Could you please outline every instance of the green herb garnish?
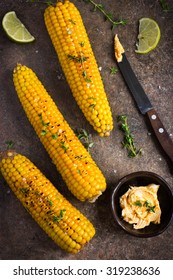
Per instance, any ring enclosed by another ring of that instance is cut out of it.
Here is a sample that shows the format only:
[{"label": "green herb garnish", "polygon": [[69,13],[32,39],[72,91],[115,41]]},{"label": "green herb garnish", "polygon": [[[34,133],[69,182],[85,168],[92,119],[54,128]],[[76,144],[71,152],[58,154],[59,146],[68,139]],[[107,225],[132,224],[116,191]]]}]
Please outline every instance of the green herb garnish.
[{"label": "green herb garnish", "polygon": [[93,109],[91,110],[94,111],[96,104],[91,104],[90,103],[89,108]]},{"label": "green herb garnish", "polygon": [[149,206],[148,204],[147,211],[150,212],[156,213],[155,212],[154,208],[157,206]]},{"label": "green herb garnish", "polygon": [[52,139],[55,139],[55,141],[58,137],[58,132],[56,133],[53,135],[52,134]]},{"label": "green herb garnish", "polygon": [[61,141],[60,143],[60,147],[64,150],[65,154],[69,148],[70,147],[68,147],[65,145],[65,141]]},{"label": "green herb garnish", "polygon": [[41,197],[41,193],[40,192],[36,190],[35,192],[34,190],[34,194],[39,197],[40,195]]},{"label": "green herb garnish", "polygon": [[119,117],[118,115],[117,121],[121,123],[119,127],[120,127],[120,130],[124,132],[124,138],[122,142],[122,146],[127,149],[128,153],[128,156],[132,158],[133,157],[137,156],[137,155],[142,153],[142,149],[137,150],[134,143],[134,136],[132,134],[128,125],[127,118],[128,117],[124,115],[120,115]]},{"label": "green herb garnish", "polygon": [[79,43],[81,47],[84,47],[85,43],[83,42],[81,42]]},{"label": "green herb garnish", "polygon": [[151,203],[151,201],[150,203],[147,199],[144,203],[144,206],[148,207]]},{"label": "green herb garnish", "polygon": [[27,196],[29,192],[29,188],[26,187],[25,189],[24,187],[19,189],[21,193]]},{"label": "green herb garnish", "polygon": [[[84,62],[88,60],[89,57],[84,56],[82,51],[81,54],[77,56],[69,54],[67,56],[69,59],[75,61],[73,62],[81,63],[82,69],[82,75],[87,83],[91,83],[92,82],[90,78],[87,74],[87,72],[85,68]],[[82,48],[84,45],[84,43],[80,42],[82,43],[78,43],[81,45]]]},{"label": "green herb garnish", "polygon": [[84,62],[89,58],[82,55],[77,56],[68,54],[67,56],[69,59],[79,63],[82,63]]},{"label": "green herb garnish", "polygon": [[74,20],[70,19],[69,20],[70,22],[75,25],[76,23]]},{"label": "green herb garnish", "polygon": [[91,83],[91,79],[90,78],[89,79],[86,71],[85,69],[82,73],[82,76],[86,79],[84,80],[88,83]]},{"label": "green herb garnish", "polygon": [[53,203],[49,198],[47,201],[49,204],[50,207],[51,205],[52,207]]},{"label": "green herb garnish", "polygon": [[108,68],[110,69],[110,74],[113,75],[117,73],[118,71],[118,69],[117,68],[113,66],[113,67]]},{"label": "green herb garnish", "polygon": [[103,4],[98,4],[96,3],[92,0],[79,0],[77,1],[82,1],[86,3],[90,3],[94,6],[93,10],[95,13],[98,9],[105,17],[107,21],[108,19],[109,23],[110,21],[112,25],[112,29],[113,29],[117,26],[119,25],[123,25],[123,26],[127,24],[127,20],[123,19],[115,20],[114,22],[112,13],[110,13],[106,12],[104,7]]},{"label": "green herb garnish", "polygon": [[81,140],[81,141],[84,145],[89,152],[89,149],[93,147],[94,143],[90,141],[90,137],[86,130],[84,129],[78,129],[76,133],[79,140]]},{"label": "green herb garnish", "polygon": [[[43,119],[42,114],[37,115],[40,117],[41,124],[42,124],[44,128],[45,126],[45,128],[49,126],[50,122],[46,123],[45,123]],[[47,129],[44,129],[41,131],[41,135],[44,136],[48,133]]]},{"label": "green herb garnish", "polygon": [[134,202],[134,205],[141,207],[142,207],[142,204],[140,200],[138,200]]},{"label": "green herb garnish", "polygon": [[147,200],[143,203],[139,200],[136,200],[134,203],[134,205],[141,207],[143,206],[147,208],[146,210],[149,212],[155,212],[154,208],[157,206],[151,206],[151,202]]},{"label": "green herb garnish", "polygon": [[12,149],[14,145],[14,142],[11,140],[5,142],[7,145],[7,149]]},{"label": "green herb garnish", "polygon": [[41,133],[42,136],[44,136],[49,132],[46,130],[42,130]]},{"label": "green herb garnish", "polygon": [[29,0],[26,2],[36,3],[40,3],[50,5],[54,4],[53,3],[52,1],[47,1],[33,0]]},{"label": "green herb garnish", "polygon": [[156,206],[151,206],[151,202],[147,200],[144,202],[144,205],[147,209],[148,212],[155,212],[154,209]]},{"label": "green herb garnish", "polygon": [[167,0],[161,0],[159,1],[162,8],[164,12],[169,12],[171,10],[169,4],[165,1]]},{"label": "green herb garnish", "polygon": [[60,210],[60,212],[59,216],[57,215],[55,215],[52,217],[54,222],[58,222],[64,218],[64,215],[66,210],[64,209],[62,210]]},{"label": "green herb garnish", "polygon": [[39,114],[40,119],[43,126],[49,126],[50,122],[46,123],[44,121],[42,117],[42,114]]}]

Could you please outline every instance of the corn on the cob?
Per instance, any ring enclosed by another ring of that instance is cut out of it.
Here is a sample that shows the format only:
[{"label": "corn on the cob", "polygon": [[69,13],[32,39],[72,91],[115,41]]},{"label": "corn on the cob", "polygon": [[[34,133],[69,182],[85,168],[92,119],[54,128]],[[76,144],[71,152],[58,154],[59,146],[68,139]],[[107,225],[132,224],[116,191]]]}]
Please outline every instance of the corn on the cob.
[{"label": "corn on the cob", "polygon": [[46,8],[44,16],[47,29],[57,54],[61,65],[66,77],[66,79],[77,102],[84,114],[86,118],[97,132],[102,136],[109,136],[113,126],[112,114],[104,88],[104,87],[94,54],[91,47],[87,33],[80,14],[76,7],[70,1],[66,1],[63,3],[59,2],[54,6],[50,6]]},{"label": "corn on the cob", "polygon": [[42,143],[46,149],[68,187],[71,192],[81,201],[94,201],[106,188],[106,184],[104,176],[78,138],[65,120],[52,99],[35,74],[30,68],[18,64],[14,71],[13,78],[15,87],[19,98],[28,117]]},{"label": "corn on the cob", "polygon": [[95,229],[89,220],[78,210],[67,201],[52,184],[30,160],[24,156],[13,151],[14,150],[9,150],[0,154],[0,171],[14,193],[35,220],[48,235],[51,238],[63,249],[71,253],[76,253],[95,235]]}]

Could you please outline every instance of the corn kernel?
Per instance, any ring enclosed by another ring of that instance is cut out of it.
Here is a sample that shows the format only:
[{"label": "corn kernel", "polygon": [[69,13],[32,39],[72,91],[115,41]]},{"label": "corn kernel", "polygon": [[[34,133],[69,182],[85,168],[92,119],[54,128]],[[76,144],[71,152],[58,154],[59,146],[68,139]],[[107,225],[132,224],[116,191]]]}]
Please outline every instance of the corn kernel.
[{"label": "corn kernel", "polygon": [[[35,220],[40,226],[57,245],[68,252],[73,253],[77,253],[82,247],[85,244],[91,240],[95,233],[95,229],[88,219],[67,201],[41,172],[30,160],[23,156],[12,151],[9,159],[7,152],[1,153],[0,164],[0,170],[3,176],[17,197]],[[22,168],[23,173],[19,172]],[[8,173],[4,171],[8,169]]]},{"label": "corn kernel", "polygon": [[[84,201],[88,200],[91,201],[97,198],[106,188],[106,181],[100,169],[98,168],[88,152],[81,143],[64,118],[56,106],[54,102],[33,71],[25,66],[18,65],[14,70],[13,79],[17,94],[28,118],[33,126],[37,134],[50,156],[67,185],[69,189],[79,200]],[[22,85],[21,87],[19,81],[20,79],[25,86],[25,91],[29,93],[28,95],[24,94]],[[22,175],[25,171],[20,163],[18,169]],[[99,120],[96,115],[95,117],[97,126],[100,125]],[[32,102],[35,98],[40,101],[36,103]],[[34,92],[30,90],[30,87],[34,88]]]},{"label": "corn kernel", "polygon": [[[110,132],[113,128],[113,121],[111,112],[101,77],[95,57],[90,44],[89,39],[80,14],[74,4],[69,1],[65,1],[64,3],[59,2],[54,6],[49,6],[45,11],[44,17],[46,26],[56,52],[67,80],[71,89],[73,95],[86,118],[98,133],[102,136],[109,136]],[[93,97],[94,97],[97,111],[96,115],[100,117],[97,118],[93,117],[94,113],[94,109],[90,112],[88,109],[88,105],[83,101]],[[102,120],[105,120],[105,125],[102,129]],[[62,31],[57,33],[57,29]],[[62,33],[64,34],[62,38]],[[103,113],[104,110],[106,114]]]}]

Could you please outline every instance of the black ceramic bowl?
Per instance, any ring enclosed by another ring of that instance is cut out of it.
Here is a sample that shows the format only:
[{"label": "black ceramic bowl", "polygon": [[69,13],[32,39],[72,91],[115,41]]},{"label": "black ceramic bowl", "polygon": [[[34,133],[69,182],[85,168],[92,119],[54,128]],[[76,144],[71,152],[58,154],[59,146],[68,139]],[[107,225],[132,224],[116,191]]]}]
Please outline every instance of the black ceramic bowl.
[{"label": "black ceramic bowl", "polygon": [[[170,224],[173,212],[173,196],[171,191],[168,185],[165,180],[158,175],[152,172],[141,171],[139,172],[132,173],[122,178],[115,187],[112,194],[111,200],[111,204],[113,215],[115,220],[120,226],[124,230],[128,233],[135,236],[140,237],[150,237],[158,235],[162,233]],[[159,189],[157,193],[158,198],[161,210],[161,223],[159,224],[150,223],[150,225],[142,229],[134,229],[132,225],[125,221],[123,219],[121,215],[122,209],[121,209],[119,200],[122,195],[129,189],[129,186],[146,186],[152,183],[160,185]]]}]

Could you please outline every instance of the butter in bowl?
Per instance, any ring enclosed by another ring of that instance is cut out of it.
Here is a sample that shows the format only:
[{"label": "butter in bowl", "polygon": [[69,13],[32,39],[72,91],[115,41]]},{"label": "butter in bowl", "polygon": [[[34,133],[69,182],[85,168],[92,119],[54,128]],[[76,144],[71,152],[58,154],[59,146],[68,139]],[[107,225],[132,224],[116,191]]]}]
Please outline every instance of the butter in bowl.
[{"label": "butter in bowl", "polygon": [[120,227],[128,233],[137,237],[149,237],[156,236],[162,233],[169,225],[171,221],[173,212],[173,196],[170,188],[166,181],[160,176],[152,172],[144,171],[140,171],[129,174],[121,179],[116,185],[112,192],[111,203],[112,211],[114,219],[119,225]]}]

